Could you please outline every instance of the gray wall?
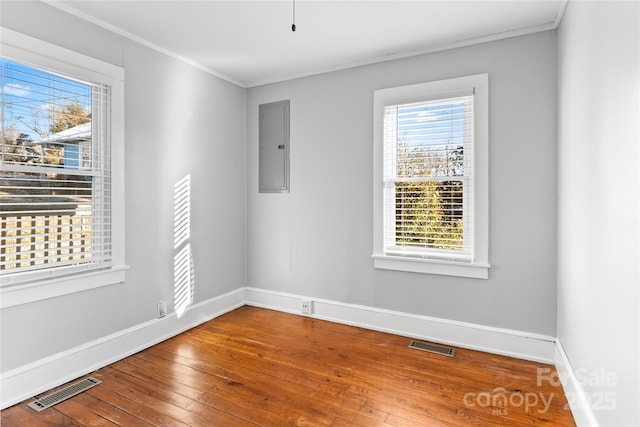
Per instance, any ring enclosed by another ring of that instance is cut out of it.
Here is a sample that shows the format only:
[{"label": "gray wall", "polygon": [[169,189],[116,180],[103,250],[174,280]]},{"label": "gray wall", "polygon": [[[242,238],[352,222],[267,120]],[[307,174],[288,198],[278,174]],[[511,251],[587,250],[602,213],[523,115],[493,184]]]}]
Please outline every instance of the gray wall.
[{"label": "gray wall", "polygon": [[[346,70],[249,89],[247,93],[247,138],[248,286],[449,319],[556,336],[556,37],[554,31]],[[380,270],[375,270],[371,259],[372,249],[372,115],[373,93],[376,89],[430,81],[485,72],[489,72],[490,88],[490,260],[492,267],[489,280],[470,279]],[[258,104],[291,99],[291,192],[287,194],[258,194]]]},{"label": "gray wall", "polygon": [[157,301],[166,300],[171,312],[173,304],[173,228],[174,184],[188,174],[191,179],[191,243],[195,273],[195,303],[245,286],[245,205],[244,90],[164,55],[68,15],[39,2],[2,2],[1,26],[125,67],[125,121],[126,263],[130,266],[125,283],[1,310],[1,355],[3,372],[155,318]]},{"label": "gray wall", "polygon": [[[570,2],[559,31],[559,207],[558,230],[559,255],[558,282],[558,337],[591,402],[593,411],[600,425],[640,425],[639,403],[640,319],[639,287],[640,281],[640,208],[640,2]],[[603,373],[617,377],[615,381],[598,386],[603,380]],[[584,381],[585,375],[593,375],[594,381]]]}]

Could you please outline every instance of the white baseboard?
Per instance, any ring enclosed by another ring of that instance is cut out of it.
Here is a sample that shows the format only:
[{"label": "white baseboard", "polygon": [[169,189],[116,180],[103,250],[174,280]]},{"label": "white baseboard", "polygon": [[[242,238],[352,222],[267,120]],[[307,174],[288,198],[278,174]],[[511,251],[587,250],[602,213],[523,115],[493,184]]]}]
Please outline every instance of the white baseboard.
[{"label": "white baseboard", "polygon": [[0,409],[6,408],[38,394],[80,377],[151,346],[241,306],[245,305],[245,288],[240,288],[228,293],[191,306],[179,319],[175,312],[161,319],[155,319],[57,354],[3,373],[0,378]]},{"label": "white baseboard", "polygon": [[301,315],[300,302],[303,298],[313,301],[313,312],[309,317],[420,339],[466,348],[551,364],[554,362],[555,338],[550,336],[492,327],[370,307],[354,304],[350,304],[255,288],[246,288],[246,304]]},{"label": "white baseboard", "polygon": [[556,339],[555,352],[555,364],[559,379],[562,384],[566,396],[575,422],[578,427],[598,427],[599,425],[591,409],[589,402],[580,382],[575,373],[575,369],[570,362],[559,339]]}]

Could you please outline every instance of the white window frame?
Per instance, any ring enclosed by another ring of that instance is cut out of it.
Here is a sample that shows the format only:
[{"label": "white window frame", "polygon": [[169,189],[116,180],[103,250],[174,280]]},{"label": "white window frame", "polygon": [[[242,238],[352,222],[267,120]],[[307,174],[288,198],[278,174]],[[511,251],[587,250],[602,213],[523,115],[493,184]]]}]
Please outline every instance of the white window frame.
[{"label": "white window frame", "polygon": [[52,70],[64,75],[82,80],[110,86],[111,92],[110,132],[111,136],[112,236],[112,262],[110,267],[105,269],[65,273],[63,269],[45,269],[32,272],[18,273],[4,273],[0,278],[0,307],[5,308],[109,285],[125,282],[124,223],[124,69],[114,65],[8,29],[0,27],[0,45],[2,56],[36,67]]},{"label": "white window frame", "polygon": [[[488,232],[489,216],[489,175],[488,166],[489,162],[488,95],[488,73],[378,90],[374,91],[374,102],[373,157],[374,163],[373,204],[373,259],[375,268],[381,269],[487,279],[489,274],[489,236]],[[472,257],[468,260],[444,259],[440,257],[431,257],[408,253],[385,252],[384,243],[385,220],[384,215],[384,112],[386,106],[397,105],[451,98],[470,93],[474,93],[474,134],[472,166],[473,176],[473,192],[472,196],[473,210],[473,218]]]}]

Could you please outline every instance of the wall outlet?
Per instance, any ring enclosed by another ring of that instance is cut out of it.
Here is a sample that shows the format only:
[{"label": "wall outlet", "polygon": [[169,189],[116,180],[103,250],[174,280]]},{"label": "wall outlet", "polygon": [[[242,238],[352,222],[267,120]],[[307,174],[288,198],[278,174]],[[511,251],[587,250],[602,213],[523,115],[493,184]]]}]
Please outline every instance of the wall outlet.
[{"label": "wall outlet", "polygon": [[157,305],[157,314],[159,319],[165,317],[167,314],[167,306],[166,301],[159,301]]},{"label": "wall outlet", "polygon": [[308,300],[302,300],[301,303],[301,310],[303,314],[312,314],[312,301]]}]

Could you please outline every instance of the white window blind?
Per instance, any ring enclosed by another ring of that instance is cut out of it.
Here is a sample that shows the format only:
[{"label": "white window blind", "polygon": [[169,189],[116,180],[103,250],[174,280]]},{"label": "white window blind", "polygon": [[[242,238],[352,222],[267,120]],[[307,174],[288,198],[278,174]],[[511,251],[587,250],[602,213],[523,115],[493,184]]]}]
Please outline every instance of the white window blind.
[{"label": "white window blind", "polygon": [[3,57],[1,74],[2,100],[2,139],[0,149],[0,269],[3,275],[47,270],[48,275],[111,266],[112,253],[110,123],[110,86],[83,81],[48,70],[38,68]]},{"label": "white window blind", "polygon": [[473,259],[473,145],[474,125],[473,118],[474,98],[472,94],[452,98],[385,106],[383,128],[384,159],[383,165],[384,253],[392,255],[437,258],[468,261]]}]

